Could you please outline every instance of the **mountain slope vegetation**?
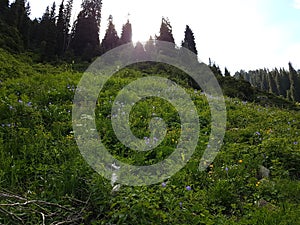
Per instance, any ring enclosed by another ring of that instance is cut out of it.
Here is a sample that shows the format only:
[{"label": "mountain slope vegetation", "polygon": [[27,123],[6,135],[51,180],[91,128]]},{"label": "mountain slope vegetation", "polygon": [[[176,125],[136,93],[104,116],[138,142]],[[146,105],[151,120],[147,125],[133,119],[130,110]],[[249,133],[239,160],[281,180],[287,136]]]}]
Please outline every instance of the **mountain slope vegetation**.
[{"label": "mountain slope vegetation", "polygon": [[[209,165],[206,171],[199,171],[198,167],[203,150],[207,147],[211,123],[209,106],[205,94],[200,90],[190,87],[190,81],[176,69],[156,64],[135,65],[121,70],[110,79],[108,85],[99,95],[96,120],[98,131],[111,153],[129,163],[144,163],[144,160],[162,160],[174,150],[178,138],[180,126],[175,109],[168,104],[162,104],[159,99],[149,99],[137,103],[132,113],[131,127],[136,136],[141,138],[148,135],[147,125],[150,121],[154,106],[170,126],[162,143],[155,150],[142,156],[129,153],[127,148],[114,138],[111,125],[110,110],[118,90],[137,78],[152,75],[158,75],[172,79],[184,87],[191,97],[197,109],[201,126],[198,145],[192,158],[186,166],[172,177],[160,184],[140,187],[121,186],[118,190],[114,190],[110,182],[93,171],[81,155],[74,139],[72,128],[72,103],[76,86],[83,73],[73,69],[77,65],[67,64],[56,67],[50,65],[33,63],[28,55],[13,55],[0,49],[0,163],[0,224],[164,224],[299,224],[300,204],[300,154],[299,150],[300,114],[296,108],[277,107],[270,98],[260,102],[242,99],[248,95],[225,97],[227,110],[227,126],[223,146],[213,163]],[[230,85],[239,80],[223,79],[219,81],[230,84],[224,86],[236,93],[242,93]],[[262,91],[261,95],[269,96]]]}]

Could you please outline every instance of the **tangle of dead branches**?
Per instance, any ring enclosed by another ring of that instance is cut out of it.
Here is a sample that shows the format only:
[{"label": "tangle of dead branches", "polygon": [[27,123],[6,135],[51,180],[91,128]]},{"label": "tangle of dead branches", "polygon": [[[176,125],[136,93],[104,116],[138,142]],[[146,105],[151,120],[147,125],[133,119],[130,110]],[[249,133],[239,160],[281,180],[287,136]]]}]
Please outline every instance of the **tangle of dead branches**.
[{"label": "tangle of dead branches", "polygon": [[[13,224],[17,223],[20,224],[26,224],[29,222],[33,222],[44,225],[48,224],[52,225],[73,224],[79,224],[83,222],[83,214],[89,202],[89,197],[86,201],[82,201],[74,198],[69,197],[65,197],[65,199],[68,204],[66,205],[62,205],[57,203],[34,199],[30,199],[11,193],[8,191],[0,191],[0,223],[8,221]],[[30,221],[34,218],[34,221]]]}]

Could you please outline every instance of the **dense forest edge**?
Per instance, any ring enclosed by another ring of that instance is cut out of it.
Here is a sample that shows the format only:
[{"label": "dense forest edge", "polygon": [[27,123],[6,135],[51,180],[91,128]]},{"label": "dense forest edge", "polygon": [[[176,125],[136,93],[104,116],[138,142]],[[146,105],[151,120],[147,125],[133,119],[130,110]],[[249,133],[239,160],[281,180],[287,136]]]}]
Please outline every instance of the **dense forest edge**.
[{"label": "dense forest edge", "polygon": [[[30,19],[30,5],[24,0],[16,0],[10,3],[6,0],[0,0],[0,224],[94,224],[146,224],[261,225],[299,225],[300,205],[300,154],[299,150],[300,116],[299,111],[300,73],[289,63],[289,70],[282,69],[247,71],[241,71],[231,74],[225,67],[224,74],[215,62],[209,60],[208,66],[215,75],[223,91],[227,110],[226,133],[219,153],[213,162],[208,164],[205,171],[198,170],[203,151],[207,148],[211,129],[211,114],[207,96],[190,76],[177,68],[162,63],[146,62],[133,64],[116,72],[105,85],[99,95],[95,112],[97,129],[103,142],[112,155],[128,164],[141,165],[151,164],[163,160],[171,154],[179,141],[181,124],[178,113],[172,105],[158,98],[148,98],[135,104],[129,120],[133,134],[142,139],[149,136],[148,124],[154,114],[162,117],[168,128],[165,138],[157,148],[143,153],[137,153],[123,145],[115,135],[111,123],[111,109],[117,94],[125,86],[136,79],[154,75],[167,78],[184,88],[195,104],[201,128],[197,147],[193,156],[184,168],[162,183],[138,187],[124,186],[106,179],[94,171],[81,155],[75,140],[72,124],[72,108],[75,91],[84,72],[97,57],[120,45],[131,43],[134,57],[141,58],[149,51],[157,51],[156,41],[167,41],[175,44],[170,21],[163,17],[159,35],[153,35],[146,44],[131,42],[133,28],[129,20],[124,24],[120,38],[115,29],[112,16],[109,17],[107,30],[102,41],[99,40],[102,0],[83,0],[81,11],[72,25],[70,20],[74,0],[63,0],[59,7],[54,4],[47,9],[40,19]],[[179,49],[186,48],[198,55],[193,31],[187,24],[184,39]]]},{"label": "dense forest edge", "polygon": [[[17,0],[10,4],[8,0],[1,0],[0,4],[0,47],[14,54],[26,53],[34,62],[43,63],[49,63],[53,65],[71,64],[75,62],[76,64],[87,65],[97,57],[114,48],[123,44],[132,43],[132,37],[133,27],[128,19],[122,28],[120,37],[115,28],[111,14],[108,19],[108,25],[103,39],[100,43],[99,37],[102,5],[102,0],[92,1],[86,0],[82,2],[82,9],[78,14],[76,20],[72,23],[71,18],[73,6],[73,0],[64,1],[57,7],[55,3],[47,7],[41,18],[30,19],[30,4],[25,0]],[[244,100],[257,101],[258,98],[273,98],[273,95],[261,96],[258,93],[262,91],[270,93],[295,103],[300,101],[300,73],[293,68],[291,62],[288,63],[289,67],[288,71],[282,68],[270,70],[266,69],[261,69],[247,72],[242,70],[232,75],[240,82],[236,82],[229,78],[231,76],[226,67],[224,70],[224,74],[216,63],[209,59],[209,66],[220,81],[223,86],[224,94],[233,97],[243,96]],[[164,41],[175,43],[172,31],[172,27],[169,19],[163,17],[159,31],[159,35],[150,36],[149,40],[143,45],[139,42],[135,44],[134,48],[138,57],[142,57],[145,52],[150,51],[156,48],[155,41]],[[197,55],[198,53],[193,32],[187,24],[184,33],[184,39],[180,46],[188,49]],[[255,90],[251,90],[246,84],[241,81],[242,79],[250,83]],[[278,104],[285,105],[282,100],[277,101]],[[77,66],[78,69],[84,70],[84,66]]]}]

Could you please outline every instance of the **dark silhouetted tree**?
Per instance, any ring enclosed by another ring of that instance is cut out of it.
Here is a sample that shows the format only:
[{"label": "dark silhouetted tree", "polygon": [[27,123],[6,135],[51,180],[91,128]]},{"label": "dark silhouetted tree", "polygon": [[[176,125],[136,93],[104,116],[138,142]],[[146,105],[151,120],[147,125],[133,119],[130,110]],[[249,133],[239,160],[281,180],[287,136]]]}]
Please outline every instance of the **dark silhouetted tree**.
[{"label": "dark silhouetted tree", "polygon": [[104,53],[118,46],[119,44],[119,39],[116,29],[115,31],[115,26],[113,23],[113,19],[112,15],[110,15],[108,20],[109,22],[108,27],[106,31],[105,35],[101,43],[101,52]]},{"label": "dark silhouetted tree", "polygon": [[56,54],[59,56],[63,55],[65,47],[65,28],[65,22],[64,5],[64,0],[62,0],[61,4],[60,4],[58,17],[57,22],[57,26],[56,24],[57,30],[57,37]]},{"label": "dark silhouetted tree", "polygon": [[164,41],[168,42],[175,43],[174,38],[172,32],[172,27],[168,19],[162,18],[162,20],[160,30],[160,35],[155,38],[160,41]]},{"label": "dark silhouetted tree", "polygon": [[11,4],[7,20],[8,24],[14,27],[16,27],[20,34],[22,38],[24,44],[25,50],[29,45],[29,41],[30,23],[31,21],[29,17],[30,13],[30,8],[29,3],[26,3],[26,0],[16,0],[15,2]]},{"label": "dark silhouetted tree", "polygon": [[226,67],[225,68],[225,74],[224,72],[225,77],[230,77],[231,76],[230,73]]},{"label": "dark silhouetted tree", "polygon": [[70,40],[70,30],[71,26],[70,24],[72,11],[73,5],[73,0],[68,0],[65,6],[64,15],[64,23],[65,21],[64,28],[65,28],[64,33],[65,31],[64,40],[64,50],[67,50],[69,48]]},{"label": "dark silhouetted tree", "polygon": [[0,19],[5,20],[3,21],[7,21],[7,17],[9,9],[9,0],[0,0]]},{"label": "dark silhouetted tree", "polygon": [[50,61],[55,59],[57,42],[57,38],[56,19],[56,12],[55,14],[56,6],[54,1],[50,11],[48,6],[45,12],[42,17],[40,25],[40,37],[41,45],[40,43],[41,49],[41,60],[44,61]]},{"label": "dark silhouetted tree", "polygon": [[62,56],[65,52],[68,46],[69,40],[69,36],[70,20],[72,8],[73,0],[68,0],[68,2],[67,2],[65,7],[64,5],[64,0],[62,0],[59,10],[59,12],[56,26],[57,28],[57,40],[56,53],[58,56]]},{"label": "dark silhouetted tree", "polygon": [[77,19],[75,22],[73,31],[71,44],[74,51],[75,55],[82,58],[82,57],[86,60],[90,59],[96,55],[100,45],[99,40],[99,32],[100,28],[101,14],[102,0],[84,0],[81,5],[82,9],[78,15]]},{"label": "dark silhouetted tree", "polygon": [[127,22],[127,23],[123,25],[122,30],[121,36],[120,39],[120,44],[126,44],[132,42],[132,26],[128,19]]},{"label": "dark silhouetted tree", "polygon": [[300,89],[299,80],[297,72],[293,67],[291,63],[289,63],[289,69],[290,87],[290,94],[289,98],[294,101],[300,102]]},{"label": "dark silhouetted tree", "polygon": [[279,95],[279,93],[275,80],[275,71],[271,71],[268,75],[269,87],[269,92],[271,93],[275,93],[273,94]]},{"label": "dark silhouetted tree", "polygon": [[222,72],[219,66],[214,63],[212,64],[214,65],[210,66],[210,68],[215,75],[216,76],[223,76]]},{"label": "dark silhouetted tree", "polygon": [[186,25],[184,40],[181,45],[183,46],[181,47],[184,47],[188,49],[197,55],[198,53],[197,48],[196,50],[196,46],[194,34],[188,25]]}]

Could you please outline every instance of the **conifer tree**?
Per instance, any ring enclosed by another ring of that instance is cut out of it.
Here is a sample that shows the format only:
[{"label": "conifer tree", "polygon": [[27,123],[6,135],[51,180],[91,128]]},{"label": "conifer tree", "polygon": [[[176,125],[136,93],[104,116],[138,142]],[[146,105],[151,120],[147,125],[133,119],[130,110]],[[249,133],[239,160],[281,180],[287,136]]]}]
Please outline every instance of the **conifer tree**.
[{"label": "conifer tree", "polygon": [[280,72],[279,72],[277,68],[275,68],[275,82],[277,87],[278,93],[278,95],[283,96],[287,95],[286,94],[286,90],[284,90],[283,85],[282,76]]},{"label": "conifer tree", "polygon": [[260,70],[260,71],[262,78],[262,88],[260,89],[267,91],[269,90],[269,85],[267,73],[265,70]]},{"label": "conifer tree", "polygon": [[282,75],[281,80],[281,84],[284,91],[285,92],[284,97],[287,98],[288,98],[288,94],[287,93],[290,88],[291,84],[290,82],[289,75],[288,71],[287,71],[283,69],[281,69],[281,73]]},{"label": "conifer tree", "polygon": [[127,22],[127,23],[123,25],[122,30],[122,31],[120,39],[120,44],[123,45],[121,44],[126,44],[132,42],[132,26],[128,19]]},{"label": "conifer tree", "polygon": [[4,20],[5,22],[7,19],[7,15],[9,8],[9,0],[0,0],[0,19]]},{"label": "conifer tree", "polygon": [[175,43],[174,38],[172,32],[172,27],[169,20],[168,19],[163,17],[162,20],[160,30],[160,35],[155,38],[160,41],[164,41],[168,42]]},{"label": "conifer tree", "polygon": [[53,2],[50,13],[50,21],[53,23],[57,22],[56,21],[56,4],[57,3]]},{"label": "conifer tree", "polygon": [[145,59],[146,55],[146,53],[144,47],[141,42],[137,42],[134,49],[134,55],[135,59],[137,59],[141,60]]},{"label": "conifer tree", "polygon": [[24,45],[26,49],[29,45],[29,41],[30,21],[30,17],[29,19],[30,12],[30,8],[29,3],[26,3],[26,0],[16,0],[15,2],[11,4],[7,20],[8,24],[14,27],[18,30],[21,35]]},{"label": "conifer tree", "polygon": [[55,9],[56,11],[56,5],[54,1],[51,8],[51,10],[49,10],[49,6],[47,7],[45,12],[42,18],[40,26],[41,38],[41,53],[42,61],[47,61],[54,60],[55,58],[57,39],[56,18],[56,14]]},{"label": "conifer tree", "polygon": [[145,49],[146,53],[152,53],[154,52],[156,48],[155,47],[155,41],[151,35],[148,41],[147,41],[145,45]]},{"label": "conifer tree", "polygon": [[101,15],[102,0],[84,0],[81,5],[82,9],[78,15],[77,19],[75,22],[73,31],[71,44],[74,51],[75,55],[81,57],[84,55],[85,59],[90,59],[96,55],[96,51],[99,47],[100,43],[99,42],[99,31],[100,27]]},{"label": "conifer tree", "polygon": [[289,63],[289,69],[290,87],[290,96],[289,96],[291,100],[295,101],[300,102],[300,97],[299,80],[298,75],[296,71],[293,67],[291,63]]},{"label": "conifer tree", "polygon": [[222,72],[219,66],[214,63],[213,64],[210,68],[215,75],[216,76],[223,76]]},{"label": "conifer tree", "polygon": [[182,41],[182,47],[184,47],[188,49],[197,55],[198,53],[198,52],[196,48],[196,46],[194,34],[191,29],[188,25],[186,25],[184,41]]},{"label": "conifer tree", "polygon": [[65,6],[64,15],[64,23],[65,21],[64,28],[65,29],[64,32],[65,32],[64,37],[64,50],[66,50],[70,47],[69,46],[71,39],[71,35],[69,34],[71,25],[70,25],[72,9],[73,7],[73,0],[68,0]]},{"label": "conifer tree", "polygon": [[269,92],[275,94],[275,95],[279,95],[279,93],[275,80],[275,71],[270,71],[272,72],[268,73],[269,88]]},{"label": "conifer tree", "polygon": [[57,26],[56,24],[57,30],[57,42],[56,51],[57,55],[61,56],[63,54],[65,45],[65,22],[64,5],[64,0],[62,0],[61,4],[60,4],[58,17],[57,22]]},{"label": "conifer tree", "polygon": [[111,14],[108,19],[109,22],[108,27],[106,31],[105,35],[101,43],[101,52],[104,53],[118,46],[119,44],[119,37],[116,30],[115,31],[115,26],[113,23],[113,18]]},{"label": "conifer tree", "polygon": [[62,56],[66,50],[68,46],[69,40],[69,34],[70,22],[71,12],[72,8],[73,0],[68,0],[68,1],[65,6],[64,4],[64,0],[62,0],[61,4],[60,4],[58,17],[56,25],[57,29],[57,40],[56,53],[58,56]]},{"label": "conifer tree", "polygon": [[226,67],[225,68],[225,74],[224,72],[225,77],[230,77],[231,76],[230,73]]}]

